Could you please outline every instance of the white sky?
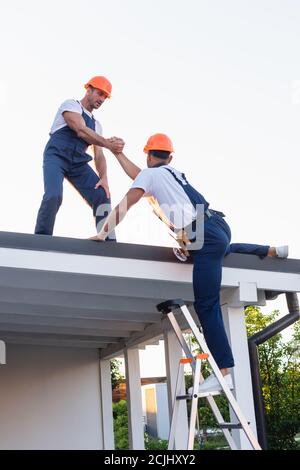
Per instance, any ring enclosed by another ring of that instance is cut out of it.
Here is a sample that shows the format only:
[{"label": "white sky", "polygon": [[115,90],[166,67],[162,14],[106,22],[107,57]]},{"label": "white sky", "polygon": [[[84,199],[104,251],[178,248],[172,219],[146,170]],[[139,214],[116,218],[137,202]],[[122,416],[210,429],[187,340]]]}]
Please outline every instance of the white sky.
[{"label": "white sky", "polygon": [[[113,84],[113,98],[94,114],[102,124],[105,136],[120,135],[126,142],[126,154],[141,166],[146,163],[142,149],[148,136],[156,132],[166,132],[173,140],[176,152],[173,162],[208,199],[212,207],[226,212],[233,234],[233,241],[267,243],[272,245],[289,244],[291,257],[300,258],[299,182],[300,63],[299,58],[300,32],[300,3],[296,0],[188,0],[184,2],[177,0],[111,0],[17,1],[11,0],[0,5],[1,74],[0,79],[0,117],[2,162],[0,176],[1,215],[0,230],[32,233],[43,191],[42,172],[42,154],[53,118],[60,103],[67,98],[80,99],[84,93],[83,85],[90,77],[98,74],[107,76]],[[90,209],[66,182],[64,190],[64,201],[57,218],[55,235],[85,238],[95,233]],[[161,236],[161,227],[151,214],[150,209],[143,201],[120,226],[117,233],[119,241],[152,244],[171,244],[168,234]],[[113,204],[117,204],[131,183],[111,154],[106,152]]]}]

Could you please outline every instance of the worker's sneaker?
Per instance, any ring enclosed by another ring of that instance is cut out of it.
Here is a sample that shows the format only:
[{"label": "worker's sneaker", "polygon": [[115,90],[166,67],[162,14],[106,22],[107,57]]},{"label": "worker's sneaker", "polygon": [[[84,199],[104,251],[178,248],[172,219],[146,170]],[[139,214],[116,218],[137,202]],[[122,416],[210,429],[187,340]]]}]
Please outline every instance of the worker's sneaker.
[{"label": "worker's sneaker", "polygon": [[[199,387],[198,391],[199,395],[200,393],[213,392],[217,392],[222,390],[222,388],[219,382],[214,374],[211,374]],[[224,378],[229,388],[232,389],[234,388],[233,385],[231,374],[227,374]],[[193,387],[192,387],[188,389],[188,392],[191,396],[193,392]]]},{"label": "worker's sneaker", "polygon": [[286,244],[285,246],[280,246],[275,248],[277,257],[282,258],[287,258],[289,253],[289,248]]}]

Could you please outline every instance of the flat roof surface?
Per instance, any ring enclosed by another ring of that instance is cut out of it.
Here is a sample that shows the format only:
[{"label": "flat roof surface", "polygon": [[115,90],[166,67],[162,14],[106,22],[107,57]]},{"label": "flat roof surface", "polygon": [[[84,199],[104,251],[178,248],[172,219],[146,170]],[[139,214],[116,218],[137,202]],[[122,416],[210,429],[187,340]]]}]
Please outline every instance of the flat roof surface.
[{"label": "flat roof surface", "polygon": [[[180,264],[181,262],[175,257],[171,248],[164,247],[114,242],[97,242],[89,240],[53,236],[37,235],[0,231],[0,247],[52,252],[56,252],[96,256],[115,257],[156,261],[162,261]],[[294,259],[289,259],[283,260],[269,257],[262,260],[257,256],[239,254],[233,253],[224,258],[224,267],[230,267],[244,269],[255,269],[281,272],[300,273],[300,260]],[[186,263],[193,263],[189,259]]]},{"label": "flat roof surface", "polygon": [[[13,343],[94,348],[116,350],[127,344],[151,344],[162,332],[163,316],[155,309],[158,303],[171,298],[182,298],[189,304],[193,303],[192,273],[192,262],[182,263],[175,257],[171,248],[147,246],[113,242],[98,243],[93,241],[68,238],[5,232],[0,232],[0,339]],[[249,286],[256,291],[300,292],[300,260],[261,259],[251,255],[231,254],[223,260],[222,292]]]}]

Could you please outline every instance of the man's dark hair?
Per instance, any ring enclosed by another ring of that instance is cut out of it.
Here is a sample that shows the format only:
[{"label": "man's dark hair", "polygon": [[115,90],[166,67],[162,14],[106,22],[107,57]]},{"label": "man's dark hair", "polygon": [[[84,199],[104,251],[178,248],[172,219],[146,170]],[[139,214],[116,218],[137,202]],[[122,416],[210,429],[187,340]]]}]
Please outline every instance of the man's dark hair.
[{"label": "man's dark hair", "polygon": [[157,158],[165,159],[169,158],[170,154],[171,153],[167,151],[157,150],[150,150],[148,153],[153,156]]}]

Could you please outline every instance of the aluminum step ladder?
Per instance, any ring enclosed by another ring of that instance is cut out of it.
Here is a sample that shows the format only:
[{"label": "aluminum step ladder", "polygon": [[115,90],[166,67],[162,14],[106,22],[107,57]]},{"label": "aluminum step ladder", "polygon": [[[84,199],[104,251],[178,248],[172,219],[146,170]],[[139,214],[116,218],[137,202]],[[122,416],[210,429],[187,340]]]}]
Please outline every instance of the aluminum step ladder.
[{"label": "aluminum step ladder", "polygon": [[[189,426],[189,430],[186,449],[191,450],[194,448],[195,428],[197,413],[198,398],[206,398],[219,426],[232,450],[238,450],[237,445],[234,440],[230,431],[233,429],[242,429],[244,432],[253,450],[262,450],[228,385],[219,369],[206,344],[203,334],[196,324],[190,312],[182,299],[171,299],[157,305],[157,309],[162,313],[167,315],[187,359],[180,359],[175,394],[169,439],[168,449],[174,449],[179,404],[180,400],[192,400]],[[207,360],[221,387],[222,391],[214,391],[198,393],[199,383],[204,380],[201,371],[201,360]],[[202,352],[194,358],[192,352],[189,347],[183,336],[182,331],[174,315],[173,310],[180,309],[188,325],[195,337]],[[222,393],[225,395],[237,419],[237,423],[225,422],[213,397]],[[180,394],[184,373],[184,367],[185,363],[189,363],[192,369],[194,378],[192,395]]]}]

